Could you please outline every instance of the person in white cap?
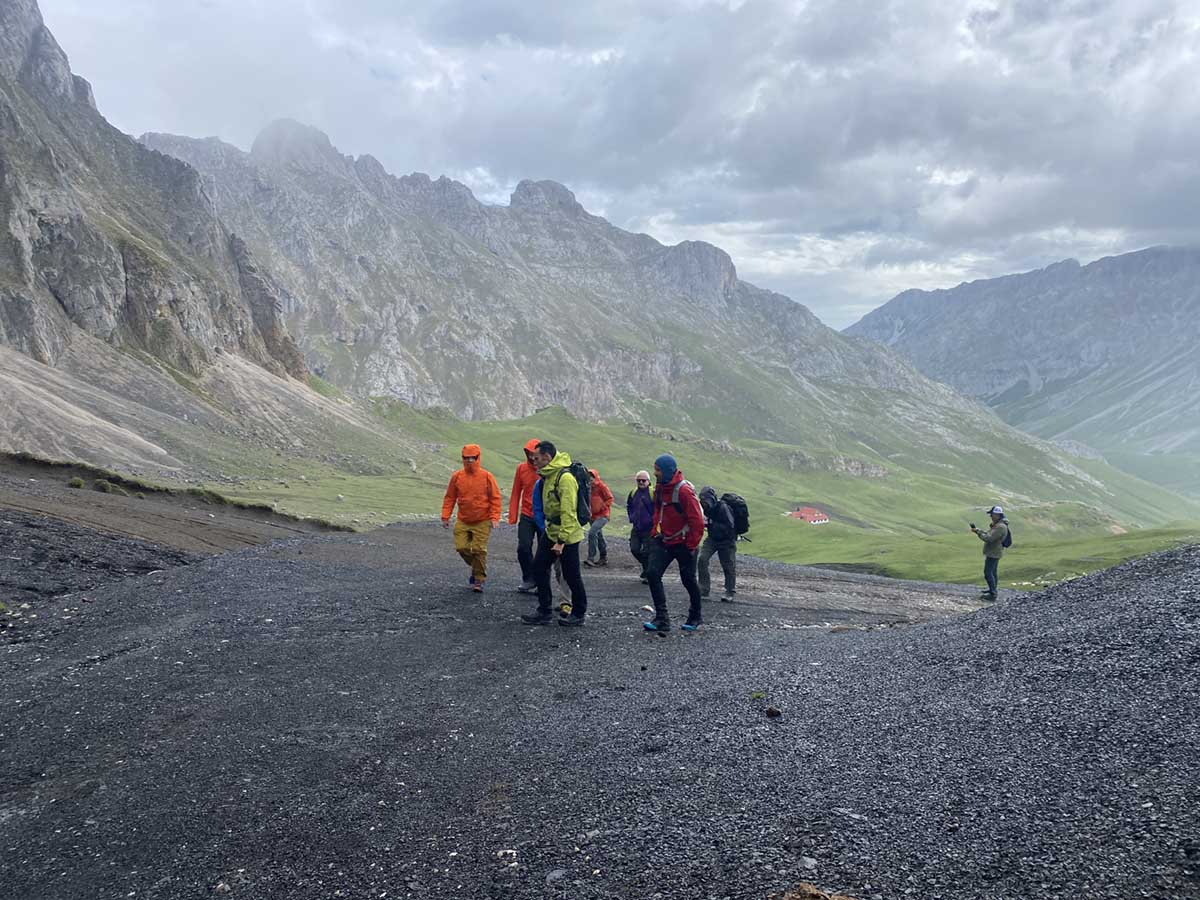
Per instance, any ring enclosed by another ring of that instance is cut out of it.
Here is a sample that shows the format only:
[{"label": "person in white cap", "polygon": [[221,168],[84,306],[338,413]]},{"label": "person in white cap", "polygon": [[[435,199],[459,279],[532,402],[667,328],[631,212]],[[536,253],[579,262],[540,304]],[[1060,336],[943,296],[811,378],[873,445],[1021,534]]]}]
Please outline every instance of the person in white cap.
[{"label": "person in white cap", "polygon": [[987,589],[981,596],[988,601],[995,601],[997,597],[998,575],[998,565],[1007,544],[1009,529],[1002,507],[995,505],[988,510],[992,525],[988,530],[979,529],[972,522],[969,529],[984,543],[983,552],[985,558],[984,573]]}]

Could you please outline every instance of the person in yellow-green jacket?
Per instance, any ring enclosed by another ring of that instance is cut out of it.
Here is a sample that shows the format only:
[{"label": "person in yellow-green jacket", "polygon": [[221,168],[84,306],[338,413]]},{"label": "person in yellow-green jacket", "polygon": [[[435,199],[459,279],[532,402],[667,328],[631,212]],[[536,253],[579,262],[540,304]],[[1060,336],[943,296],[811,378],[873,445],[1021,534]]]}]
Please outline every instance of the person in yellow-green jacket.
[{"label": "person in yellow-green jacket", "polygon": [[559,626],[582,627],[586,615],[587,599],[581,573],[580,548],[586,533],[577,515],[578,481],[571,471],[572,461],[568,453],[560,452],[551,441],[541,441],[532,455],[541,477],[540,509],[545,519],[545,537],[540,541],[531,567],[538,594],[538,606],[535,612],[521,617],[523,622],[532,625],[548,625],[553,621],[552,608],[551,571],[556,559],[560,560],[563,576],[571,592],[572,614],[558,620]]}]

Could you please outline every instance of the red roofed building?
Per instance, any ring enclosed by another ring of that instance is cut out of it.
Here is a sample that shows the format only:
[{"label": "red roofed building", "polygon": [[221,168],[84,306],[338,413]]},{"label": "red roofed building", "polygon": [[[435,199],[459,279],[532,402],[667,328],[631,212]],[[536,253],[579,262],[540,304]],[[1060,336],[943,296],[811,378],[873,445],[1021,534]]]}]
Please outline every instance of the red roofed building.
[{"label": "red roofed building", "polygon": [[811,507],[803,507],[788,514],[793,518],[800,519],[810,524],[814,525],[827,524],[830,520],[826,514],[818,509]]}]

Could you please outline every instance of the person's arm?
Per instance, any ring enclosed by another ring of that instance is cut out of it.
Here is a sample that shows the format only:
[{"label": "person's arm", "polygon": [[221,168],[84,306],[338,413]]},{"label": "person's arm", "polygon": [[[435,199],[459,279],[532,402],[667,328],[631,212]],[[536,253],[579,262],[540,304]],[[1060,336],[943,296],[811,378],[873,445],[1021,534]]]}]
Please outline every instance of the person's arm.
[{"label": "person's arm", "polygon": [[718,505],[718,511],[722,521],[721,523],[728,537],[736,537],[736,523],[731,509],[727,503],[721,502]]},{"label": "person's arm", "polygon": [[510,496],[508,515],[508,523],[511,525],[517,523],[519,519],[522,495],[521,482],[521,467],[518,466],[513,482],[512,490]]},{"label": "person's arm", "polygon": [[605,507],[610,507],[614,501],[614,496],[610,488],[602,481],[599,482],[601,490],[601,497]]},{"label": "person's arm", "polygon": [[634,492],[631,490],[627,496],[626,509],[627,517],[632,525],[633,509],[633,504]]},{"label": "person's arm", "polygon": [[448,524],[456,502],[458,497],[457,482],[457,471],[451,478],[444,496],[441,517],[443,525]]},{"label": "person's arm", "polygon": [[490,484],[490,510],[489,517],[494,527],[498,526],[500,522],[502,514],[502,497],[498,485],[493,474],[489,472],[488,477]]},{"label": "person's arm", "polygon": [[660,501],[660,493],[656,493],[653,498],[652,507],[652,520],[651,537],[657,536],[661,534],[661,523],[662,509]]}]

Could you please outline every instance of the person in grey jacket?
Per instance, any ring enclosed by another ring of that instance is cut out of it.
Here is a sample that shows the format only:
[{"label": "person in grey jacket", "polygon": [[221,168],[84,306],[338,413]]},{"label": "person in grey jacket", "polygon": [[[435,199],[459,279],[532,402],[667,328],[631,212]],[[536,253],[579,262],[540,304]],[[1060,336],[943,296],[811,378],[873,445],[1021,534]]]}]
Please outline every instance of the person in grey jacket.
[{"label": "person in grey jacket", "polygon": [[1004,543],[1010,531],[1001,506],[992,506],[988,511],[992,526],[986,530],[980,529],[971,523],[971,530],[983,543],[983,553],[985,558],[984,573],[987,589],[981,596],[986,600],[993,601],[997,600],[998,572],[998,564],[1004,552]]}]

